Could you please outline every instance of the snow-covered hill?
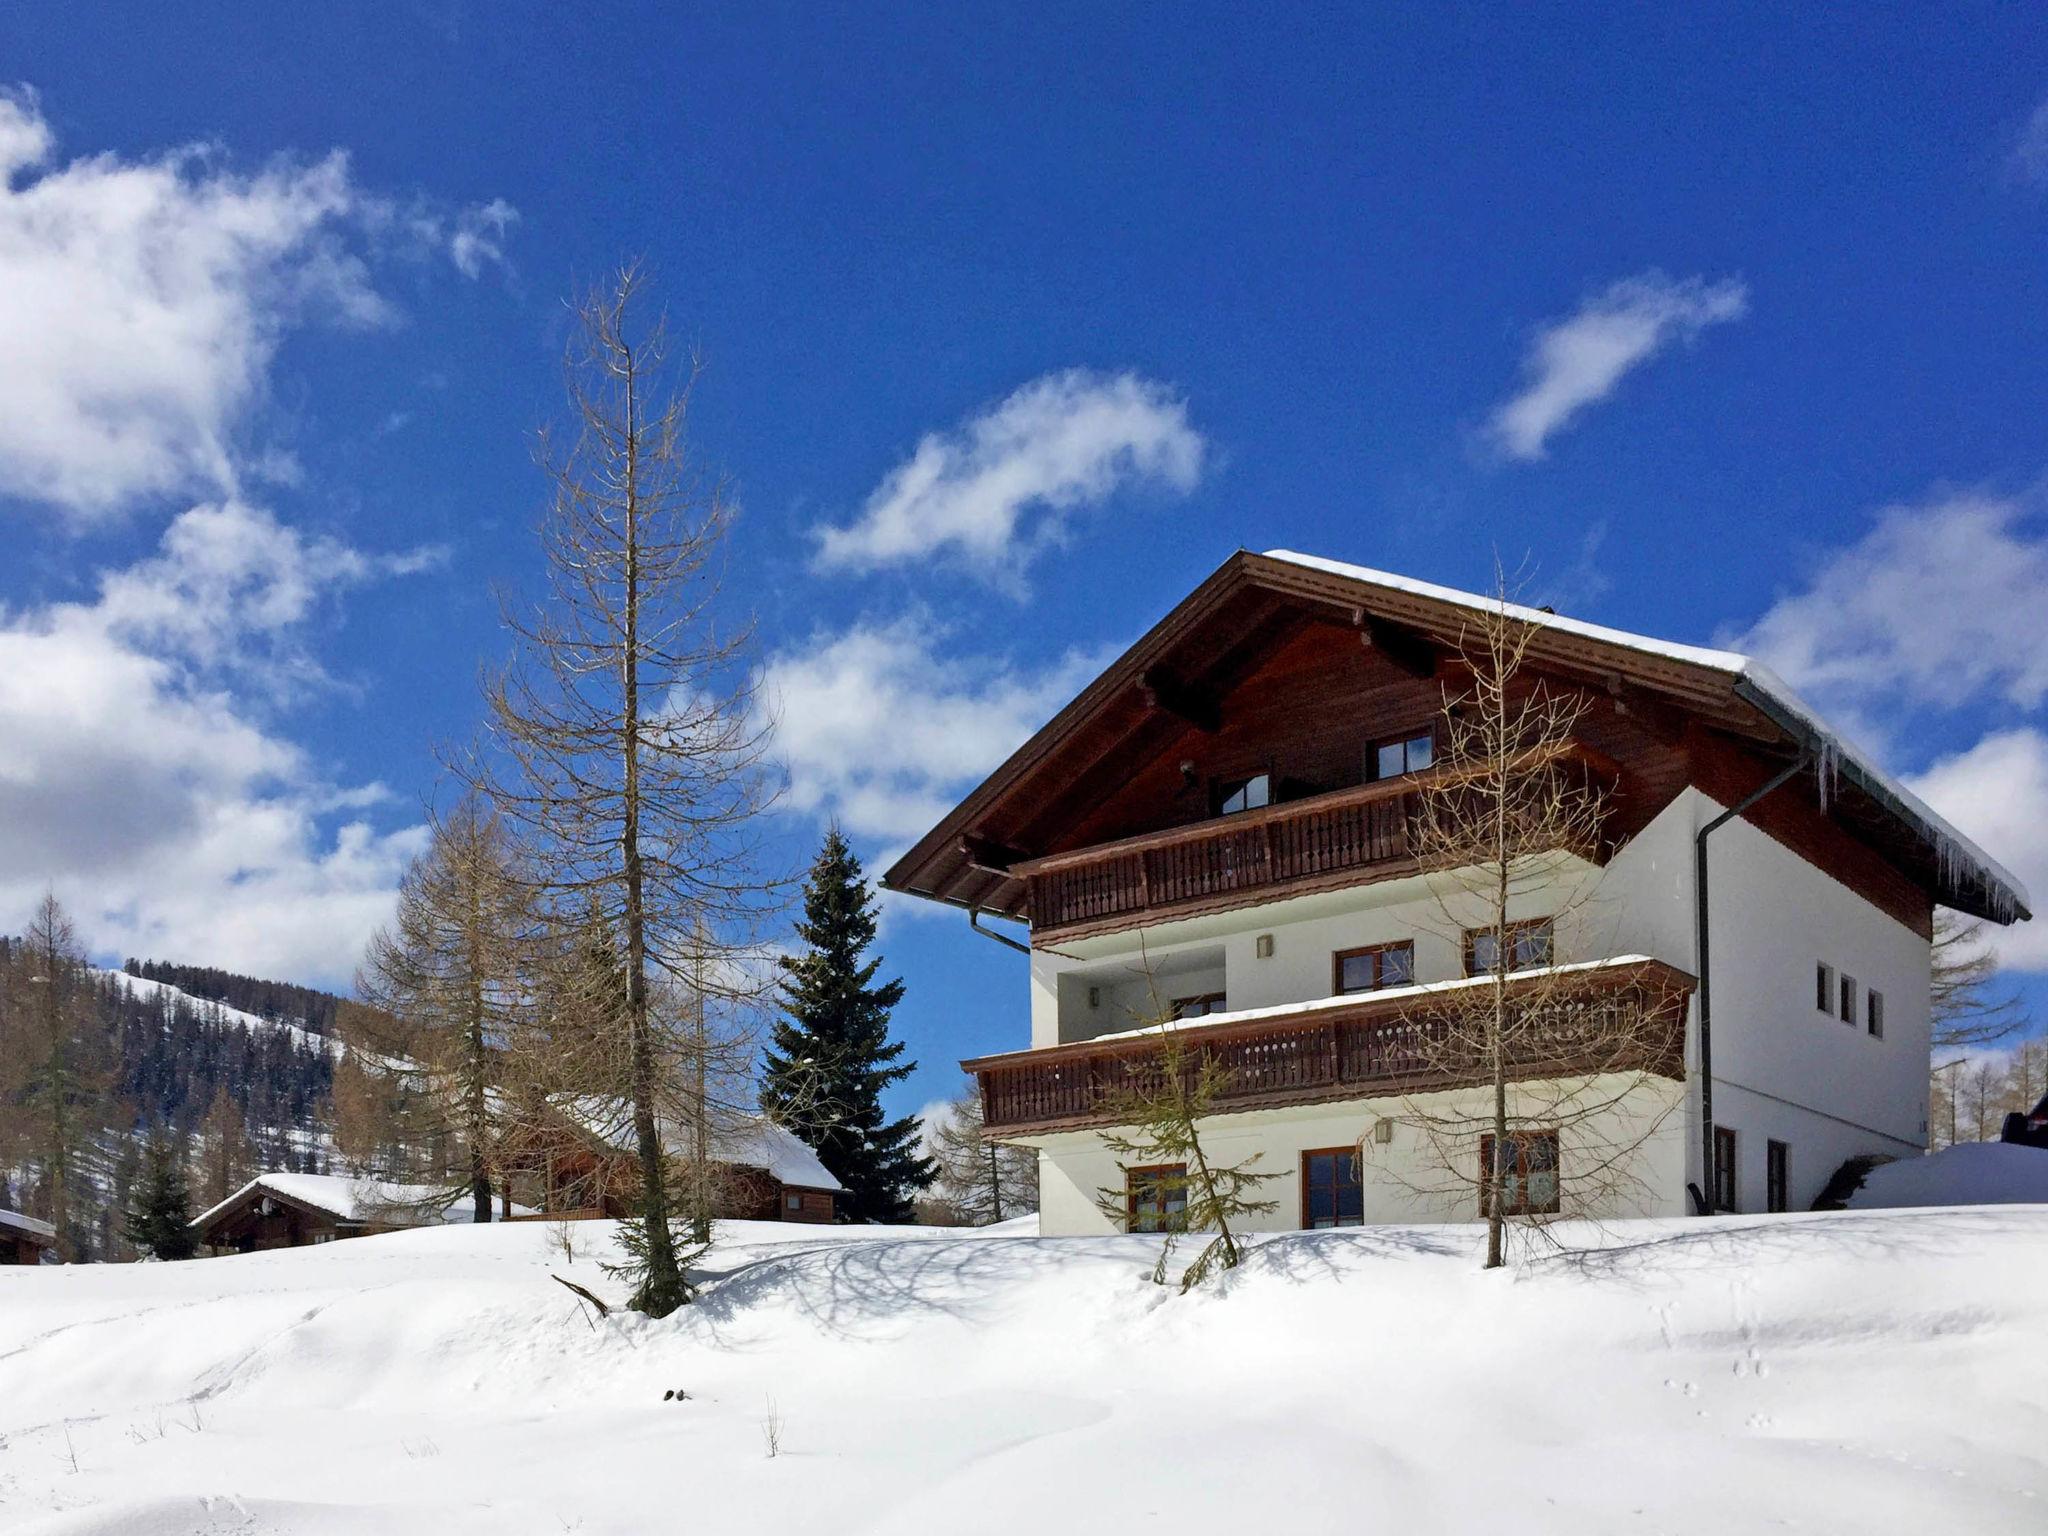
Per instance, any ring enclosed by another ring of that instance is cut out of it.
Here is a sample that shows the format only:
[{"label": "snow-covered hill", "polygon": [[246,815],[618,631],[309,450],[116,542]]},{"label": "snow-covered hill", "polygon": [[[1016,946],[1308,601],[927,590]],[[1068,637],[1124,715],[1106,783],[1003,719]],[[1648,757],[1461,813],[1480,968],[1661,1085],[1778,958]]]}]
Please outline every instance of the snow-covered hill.
[{"label": "snow-covered hill", "polygon": [[171,984],[139,976],[123,969],[100,972],[124,985],[136,998],[148,1000],[161,996],[170,1004],[182,1002],[200,1016],[217,1018],[223,1023],[256,1031],[284,1031],[303,1044],[327,1051],[335,1050],[336,1042],[293,1021],[271,1019],[189,993]]},{"label": "snow-covered hill", "polygon": [[1605,1246],[1482,1275],[1473,1229],[1420,1227],[1267,1238],[1220,1295],[1179,1298],[1145,1282],[1157,1240],[728,1225],[701,1304],[660,1324],[620,1315],[596,1324],[549,1272],[612,1290],[587,1249],[566,1263],[544,1224],[422,1230],[289,1252],[170,1265],[0,1271],[0,1531],[161,1536],[174,1532],[462,1533],[787,1532],[1467,1532],[2025,1531],[2048,1515],[2048,1207],[2007,1207],[1650,1223],[1577,1237]]}]

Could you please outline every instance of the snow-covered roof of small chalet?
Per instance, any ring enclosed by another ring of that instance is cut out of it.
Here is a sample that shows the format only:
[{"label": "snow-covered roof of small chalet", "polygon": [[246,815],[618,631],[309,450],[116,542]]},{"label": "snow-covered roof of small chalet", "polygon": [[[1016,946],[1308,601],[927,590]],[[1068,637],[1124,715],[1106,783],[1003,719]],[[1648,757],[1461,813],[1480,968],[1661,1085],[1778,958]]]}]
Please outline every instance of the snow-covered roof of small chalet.
[{"label": "snow-covered roof of small chalet", "polygon": [[[259,1175],[225,1199],[193,1219],[192,1226],[203,1226],[245,1200],[252,1192],[263,1191],[332,1216],[342,1223],[378,1222],[399,1225],[463,1224],[473,1220],[473,1204],[466,1188],[457,1190],[443,1184],[429,1185],[398,1183],[344,1175],[322,1175],[274,1172]],[[530,1214],[526,1207],[514,1206],[515,1213]]]},{"label": "snow-covered roof of small chalet", "polygon": [[1287,550],[1271,550],[1268,558],[1482,612],[1502,612],[1528,623],[1605,644],[1725,673],[1744,685],[1753,702],[1817,755],[1825,780],[1839,772],[1855,776],[1863,788],[1889,801],[1934,844],[1944,865],[1974,866],[1995,890],[2002,887],[2015,916],[2031,912],[2031,898],[2023,882],[1879,766],[1874,759],[1839,734],[1768,665],[1743,653],[1666,641],[1510,603],[1368,567]]},{"label": "snow-covered roof of small chalet", "polygon": [[[715,1114],[711,1142],[712,1160],[734,1166],[761,1169],[786,1187],[842,1193],[844,1187],[819,1159],[815,1151],[788,1130],[763,1114],[728,1110]],[[621,1152],[635,1149],[630,1107],[619,1101],[582,1099],[558,1106],[599,1141]],[[660,1126],[663,1144],[672,1156],[689,1156],[695,1140],[689,1128],[665,1119]]]},{"label": "snow-covered roof of small chalet", "polygon": [[51,1224],[5,1208],[0,1208],[0,1227],[15,1229],[41,1239],[54,1240],[56,1228]]}]

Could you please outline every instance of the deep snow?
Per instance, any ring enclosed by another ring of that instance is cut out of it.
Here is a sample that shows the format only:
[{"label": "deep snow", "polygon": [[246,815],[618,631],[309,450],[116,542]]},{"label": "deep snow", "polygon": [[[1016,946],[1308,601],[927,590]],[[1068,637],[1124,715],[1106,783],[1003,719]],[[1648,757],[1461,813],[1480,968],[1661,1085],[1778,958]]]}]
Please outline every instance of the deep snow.
[{"label": "deep snow", "polygon": [[1475,1229],[1425,1226],[1270,1236],[1219,1294],[1181,1298],[1146,1282],[1157,1238],[1038,1239],[1021,1223],[987,1234],[726,1224],[701,1304],[659,1324],[622,1314],[595,1324],[549,1271],[613,1292],[588,1250],[565,1263],[546,1223],[424,1229],[300,1250],[180,1264],[0,1271],[0,1532],[298,1532],[956,1532],[1661,1532],[2041,1530],[2048,1522],[2048,1206],[1647,1222],[1568,1234],[1589,1247],[1481,1274]]},{"label": "deep snow", "polygon": [[1890,1209],[1965,1204],[2048,1204],[2048,1149],[2000,1143],[1961,1143],[1927,1156],[1904,1158],[1875,1168],[1846,1203],[1853,1209]]}]

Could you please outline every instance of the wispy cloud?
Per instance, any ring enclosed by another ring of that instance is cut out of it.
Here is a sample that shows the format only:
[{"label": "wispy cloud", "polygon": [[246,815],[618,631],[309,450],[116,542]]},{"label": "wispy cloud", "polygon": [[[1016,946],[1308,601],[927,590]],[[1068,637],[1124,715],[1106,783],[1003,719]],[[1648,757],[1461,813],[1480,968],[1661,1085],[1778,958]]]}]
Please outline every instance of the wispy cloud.
[{"label": "wispy cloud", "polygon": [[1031,559],[1066,535],[1068,515],[1078,508],[1100,504],[1125,487],[1149,483],[1183,495],[1195,488],[1203,468],[1205,441],[1189,422],[1185,402],[1166,386],[1129,373],[1110,375],[1072,370],[1039,378],[949,433],[931,433],[879,484],[853,523],[819,528],[816,564],[820,570],[864,571],[938,559],[960,564],[991,584],[1020,595]]},{"label": "wispy cloud", "polygon": [[271,361],[286,334],[309,323],[369,328],[393,323],[398,313],[372,282],[372,264],[400,222],[407,245],[425,239],[471,277],[501,254],[512,211],[499,201],[448,217],[428,211],[397,220],[390,202],[361,188],[341,151],[309,163],[280,159],[251,174],[232,169],[218,150],[201,144],[133,160],[103,153],[52,166],[56,141],[33,90],[0,90],[0,398],[0,494],[48,505],[80,520],[116,513],[146,498],[184,493],[233,497],[291,458],[275,445],[248,441]]},{"label": "wispy cloud", "polygon": [[927,831],[971,787],[1072,696],[1108,658],[1076,651],[1038,670],[994,658],[958,655],[947,646],[947,634],[925,614],[824,633],[769,658],[760,692],[777,719],[776,747],[790,774],[789,808],[840,822],[850,834],[871,841],[901,844]]},{"label": "wispy cloud", "polygon": [[1487,424],[1487,437],[1509,458],[1526,461],[1544,458],[1549,440],[1589,406],[1609,396],[1625,375],[1675,343],[1690,342],[1705,328],[1742,318],[1748,307],[1748,287],[1736,278],[1710,283],[1699,277],[1676,280],[1654,270],[1615,283],[1587,300],[1574,314],[1539,329],[1524,360],[1522,389],[1496,409]]},{"label": "wispy cloud", "polygon": [[2008,164],[2013,173],[2023,180],[2038,185],[2048,186],[2048,97],[2044,97],[2035,107],[2014,142],[2008,157]]}]

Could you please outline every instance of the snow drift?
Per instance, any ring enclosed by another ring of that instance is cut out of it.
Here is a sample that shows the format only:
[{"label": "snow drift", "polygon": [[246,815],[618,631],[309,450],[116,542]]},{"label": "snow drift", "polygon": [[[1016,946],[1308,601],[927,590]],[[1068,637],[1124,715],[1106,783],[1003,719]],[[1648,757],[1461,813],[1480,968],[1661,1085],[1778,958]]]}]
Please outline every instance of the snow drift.
[{"label": "snow drift", "polygon": [[1182,1298],[1147,1282],[1157,1238],[1041,1239],[1013,1224],[994,1235],[725,1223],[700,1304],[662,1322],[592,1316],[549,1272],[613,1293],[587,1247],[565,1261],[546,1223],[424,1229],[306,1249],[180,1264],[0,1271],[0,1531],[146,1536],[175,1532],[797,1532],[1469,1531],[1992,1530],[2034,1529],[2048,1477],[2048,1208],[2016,1207],[1645,1223],[1564,1235],[1584,1246],[1484,1275],[1473,1228],[1407,1227],[1271,1236],[1219,1293]]}]

